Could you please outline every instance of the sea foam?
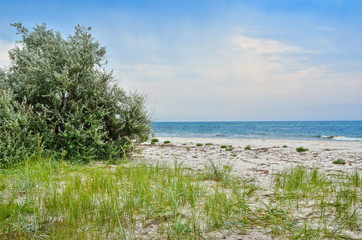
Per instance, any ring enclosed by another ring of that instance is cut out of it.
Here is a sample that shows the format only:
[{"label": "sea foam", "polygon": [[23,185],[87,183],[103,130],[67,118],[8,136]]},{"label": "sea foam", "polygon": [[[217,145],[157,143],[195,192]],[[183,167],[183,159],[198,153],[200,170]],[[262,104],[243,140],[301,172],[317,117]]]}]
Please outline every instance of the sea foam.
[{"label": "sea foam", "polygon": [[338,141],[362,141],[362,138],[354,138],[350,137],[338,136],[331,136],[321,135],[320,138],[325,139],[330,139]]}]

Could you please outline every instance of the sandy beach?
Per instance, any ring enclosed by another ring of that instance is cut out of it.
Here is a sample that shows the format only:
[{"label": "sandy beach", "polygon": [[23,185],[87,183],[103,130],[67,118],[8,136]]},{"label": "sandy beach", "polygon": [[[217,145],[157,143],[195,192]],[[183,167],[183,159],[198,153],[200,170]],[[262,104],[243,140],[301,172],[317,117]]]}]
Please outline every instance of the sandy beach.
[{"label": "sandy beach", "polygon": [[[311,168],[316,167],[330,174],[334,174],[340,171],[351,171],[355,170],[362,171],[362,142],[320,141],[284,140],[265,140],[243,139],[190,138],[175,138],[155,137],[160,140],[157,144],[142,143],[142,155],[144,159],[153,163],[165,163],[173,166],[175,159],[185,167],[191,168],[195,170],[203,170],[209,163],[209,159],[220,165],[228,164],[232,166],[234,174],[244,177],[256,179],[263,187],[269,187],[272,175],[276,172],[292,166],[300,165]],[[332,164],[336,159],[343,159],[347,164]],[[220,145],[232,145],[232,151],[227,151]],[[299,147],[307,148],[310,151],[300,152],[295,150]],[[250,146],[251,150],[245,150],[245,146]],[[163,141],[169,141],[172,143],[164,144]],[[203,146],[196,146],[199,142]],[[204,145],[209,142],[213,145]]]}]

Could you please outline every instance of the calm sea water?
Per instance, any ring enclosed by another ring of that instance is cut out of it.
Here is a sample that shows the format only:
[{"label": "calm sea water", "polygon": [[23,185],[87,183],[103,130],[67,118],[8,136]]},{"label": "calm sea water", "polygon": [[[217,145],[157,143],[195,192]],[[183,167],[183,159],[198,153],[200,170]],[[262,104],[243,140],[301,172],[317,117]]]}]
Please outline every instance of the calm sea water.
[{"label": "calm sea water", "polygon": [[172,132],[172,137],[203,138],[221,138],[244,139],[283,139],[306,140],[318,140],[341,141],[362,141],[362,121],[267,121],[265,122],[155,122],[152,127],[156,136],[163,137],[170,137]]}]

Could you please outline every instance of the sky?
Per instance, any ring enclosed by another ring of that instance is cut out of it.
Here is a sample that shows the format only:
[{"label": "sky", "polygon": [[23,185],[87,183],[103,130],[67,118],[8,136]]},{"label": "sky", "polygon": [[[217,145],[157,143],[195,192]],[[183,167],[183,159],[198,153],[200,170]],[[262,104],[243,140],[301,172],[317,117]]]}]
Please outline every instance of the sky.
[{"label": "sky", "polygon": [[33,1],[0,0],[0,66],[10,65],[7,52],[19,38],[11,23],[22,22],[25,27],[30,28],[45,22],[48,27],[61,32],[64,38],[73,33],[75,25],[91,26],[93,35],[107,50],[107,71],[112,70],[121,87],[129,91],[138,91],[147,95],[147,105],[154,121],[294,121],[317,120],[362,120],[362,1],[358,0],[186,0],[163,0],[75,1],[63,0]]}]

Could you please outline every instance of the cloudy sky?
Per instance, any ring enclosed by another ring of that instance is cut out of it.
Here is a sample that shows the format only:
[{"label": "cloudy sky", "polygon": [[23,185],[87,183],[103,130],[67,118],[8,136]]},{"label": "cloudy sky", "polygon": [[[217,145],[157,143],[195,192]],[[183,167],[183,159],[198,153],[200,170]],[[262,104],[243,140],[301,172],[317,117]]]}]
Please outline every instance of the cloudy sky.
[{"label": "cloudy sky", "polygon": [[21,22],[28,28],[46,22],[48,27],[60,31],[64,37],[73,32],[75,24],[91,26],[94,37],[107,48],[108,63],[107,70],[113,70],[122,87],[128,90],[138,90],[147,94],[149,107],[155,121],[228,121],[311,120],[362,120],[362,0],[224,0],[160,1],[156,0],[82,1],[55,0],[51,1],[16,1],[0,0],[0,66],[9,64],[7,52],[19,38],[10,23]]}]

